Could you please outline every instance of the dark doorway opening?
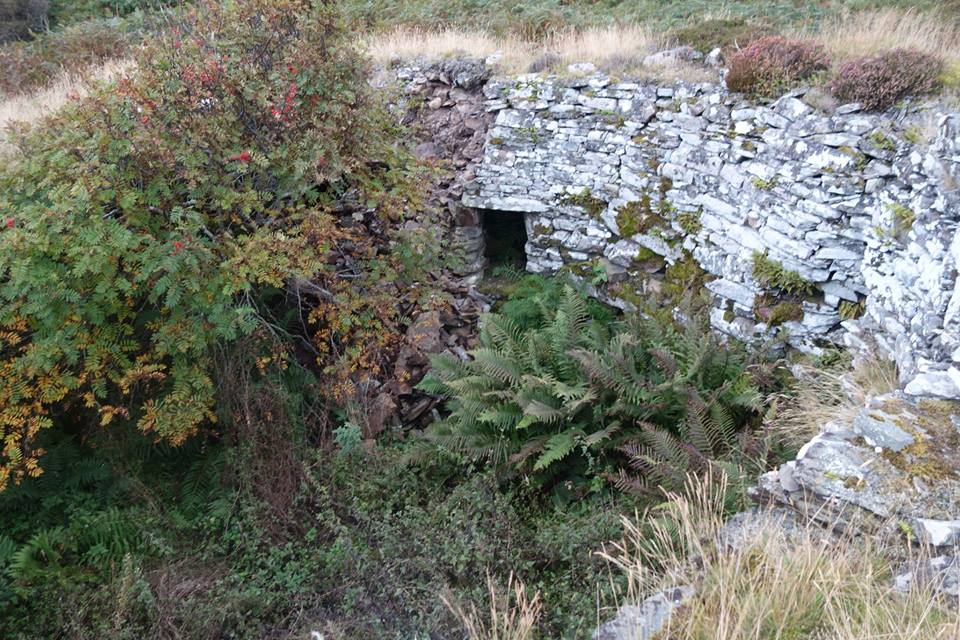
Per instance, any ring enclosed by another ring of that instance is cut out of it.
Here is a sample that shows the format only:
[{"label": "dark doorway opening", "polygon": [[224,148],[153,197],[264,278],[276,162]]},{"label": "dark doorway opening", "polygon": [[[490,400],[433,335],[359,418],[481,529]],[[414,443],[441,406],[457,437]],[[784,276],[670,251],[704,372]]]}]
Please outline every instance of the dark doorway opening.
[{"label": "dark doorway opening", "polygon": [[484,254],[489,269],[493,270],[499,267],[507,267],[522,271],[526,269],[526,250],[527,234],[524,213],[493,210],[483,210],[482,215],[482,223],[484,231],[485,250]]}]

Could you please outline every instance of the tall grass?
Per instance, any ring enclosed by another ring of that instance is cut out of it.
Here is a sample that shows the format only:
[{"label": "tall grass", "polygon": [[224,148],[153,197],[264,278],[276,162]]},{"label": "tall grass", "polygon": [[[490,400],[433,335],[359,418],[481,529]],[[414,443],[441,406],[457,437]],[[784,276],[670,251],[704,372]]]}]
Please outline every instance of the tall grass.
[{"label": "tall grass", "polygon": [[132,63],[127,60],[114,60],[89,69],[84,72],[64,72],[54,82],[35,92],[17,95],[0,100],[0,156],[10,154],[15,150],[9,141],[9,128],[13,123],[31,125],[56,112],[73,99],[81,98],[87,95],[95,83],[112,81],[130,70]]},{"label": "tall grass", "polygon": [[960,637],[960,618],[956,608],[938,599],[928,584],[915,584],[907,594],[896,591],[891,584],[892,564],[876,545],[867,540],[831,540],[812,527],[795,529],[789,535],[776,515],[761,516],[750,535],[735,545],[720,545],[722,520],[718,515],[718,498],[724,491],[723,481],[690,479],[684,495],[669,494],[667,503],[640,519],[624,519],[625,537],[602,554],[615,568],[629,576],[628,601],[637,601],[657,590],[683,585],[694,585],[698,594],[672,617],[663,638],[709,638],[717,640],[783,640],[797,638],[820,638],[834,640],[928,640]]},{"label": "tall grass", "polygon": [[531,597],[527,594],[524,583],[513,575],[509,577],[505,592],[501,593],[492,577],[488,573],[487,582],[489,602],[489,609],[483,614],[474,606],[465,607],[445,595],[441,596],[441,600],[460,622],[466,634],[466,640],[530,640],[533,636],[542,611],[539,591]]},{"label": "tall grass", "polygon": [[[496,35],[490,32],[458,28],[426,29],[418,27],[400,27],[371,35],[364,45],[375,62],[385,64],[407,60],[435,60],[460,56],[485,59],[495,55],[497,69],[504,73],[522,73],[530,71],[563,72],[570,63],[591,62],[603,70],[622,75],[641,75],[652,70],[644,69],[642,62],[644,57],[668,45],[663,35],[641,25],[620,26],[592,27],[580,30],[559,31],[537,39],[527,39],[512,34]],[[678,63],[657,70],[658,78],[671,74],[697,80],[705,80],[703,72],[695,74],[692,67]]]},{"label": "tall grass", "polygon": [[923,12],[912,9],[902,10],[893,8],[883,10],[840,15],[826,21],[814,29],[809,28],[798,30],[797,35],[821,41],[835,61],[876,54],[880,51],[896,48],[913,49],[943,58],[949,64],[960,65],[960,24],[938,11]]},{"label": "tall grass", "polygon": [[835,421],[839,422],[850,421],[862,410],[869,397],[891,392],[899,387],[895,363],[876,356],[867,359],[853,367],[840,365],[828,366],[809,364],[797,364],[791,367],[796,379],[790,392],[772,399],[774,408],[767,427],[789,446],[797,449],[821,431],[828,422]]}]

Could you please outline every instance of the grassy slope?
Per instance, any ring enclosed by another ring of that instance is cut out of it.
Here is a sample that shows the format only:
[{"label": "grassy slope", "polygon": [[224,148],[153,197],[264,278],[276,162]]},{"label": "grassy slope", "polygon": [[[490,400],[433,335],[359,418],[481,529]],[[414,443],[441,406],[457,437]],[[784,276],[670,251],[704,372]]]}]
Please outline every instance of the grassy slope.
[{"label": "grassy slope", "polygon": [[794,0],[731,0],[721,3],[714,0],[388,0],[344,0],[345,13],[353,20],[371,27],[388,27],[400,24],[439,27],[453,24],[463,27],[483,27],[499,33],[510,32],[528,35],[572,27],[608,24],[612,22],[639,22],[660,28],[677,27],[704,15],[728,15],[768,22],[781,27],[791,27],[818,22],[845,12],[887,8],[927,10],[939,9],[946,15],[960,19],[960,0],[823,0],[819,2],[798,2]]}]

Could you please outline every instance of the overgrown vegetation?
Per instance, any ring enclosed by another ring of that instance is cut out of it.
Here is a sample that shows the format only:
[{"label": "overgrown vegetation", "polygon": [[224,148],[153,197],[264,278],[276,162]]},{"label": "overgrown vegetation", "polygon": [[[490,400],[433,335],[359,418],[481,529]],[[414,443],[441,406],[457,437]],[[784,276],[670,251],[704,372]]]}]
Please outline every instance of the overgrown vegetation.
[{"label": "overgrown vegetation", "polygon": [[137,40],[138,26],[133,22],[125,23],[129,31],[102,21],[93,20],[70,26],[62,30],[49,33],[29,41],[13,43],[0,47],[0,66],[5,71],[0,77],[0,94],[18,94],[39,89],[66,73],[78,74],[112,59],[118,59],[128,54],[132,41]]},{"label": "overgrown vegetation", "polygon": [[[487,607],[486,576],[501,585],[513,571],[524,577],[531,596],[539,593],[544,610],[534,630],[539,638],[587,636],[595,622],[597,589],[608,600],[620,577],[611,584],[602,560],[590,554],[619,533],[619,514],[636,506],[626,497],[605,497],[562,508],[524,489],[501,487],[487,472],[465,477],[438,470],[425,476],[401,462],[402,451],[386,444],[373,454],[304,449],[307,474],[284,513],[275,511],[252,488],[276,482],[276,477],[252,475],[248,465],[266,452],[241,442],[230,448],[201,442],[174,450],[135,435],[119,440],[109,431],[90,448],[65,441],[49,442],[48,476],[29,480],[1,495],[0,635],[11,640],[56,637],[84,639],[156,637],[231,638],[306,637],[314,630],[339,640],[377,638],[456,637],[462,622],[440,600]],[[289,434],[279,434],[267,424],[262,435],[269,447],[286,447]]]},{"label": "overgrown vegetation", "polygon": [[791,40],[779,37],[766,37],[754,41],[731,57],[726,82],[730,90],[762,97],[774,97],[799,84],[829,70],[830,61],[821,45],[807,41]]},{"label": "overgrown vegetation", "polygon": [[[391,27],[399,24],[431,28],[441,28],[454,24],[464,27],[485,28],[499,34],[509,33],[530,36],[592,26],[603,26],[615,23],[633,23],[646,24],[661,32],[689,25],[691,21],[717,11],[716,3],[706,0],[672,0],[666,4],[659,0],[504,0],[344,0],[344,10],[350,19],[367,28]],[[947,19],[956,19],[960,14],[960,6],[936,0],[827,0],[815,3],[799,3],[792,0],[731,0],[723,4],[723,13],[732,20],[742,19],[752,24],[770,24],[782,28],[821,23],[850,11],[895,7],[920,11],[941,10]]]},{"label": "overgrown vegetation", "polygon": [[[779,365],[708,333],[698,306],[673,307],[701,291],[706,275],[689,253],[665,268],[664,312],[636,299],[638,311],[625,315],[588,298],[566,279],[504,273],[495,312],[483,319],[477,349],[438,356],[424,388],[447,398],[432,426],[388,425],[375,441],[362,425],[373,401],[415,383],[395,368],[411,319],[424,309],[446,311],[439,240],[402,132],[369,89],[367,66],[333,7],[305,0],[204,1],[149,25],[158,34],[137,48],[146,21],[133,0],[54,1],[47,20],[57,30],[0,48],[0,92],[17,93],[45,85],[56,76],[136,52],[136,74],[75,101],[37,129],[13,132],[18,157],[0,168],[0,501],[0,636],[7,638],[241,638],[324,637],[345,640],[376,638],[580,638],[595,627],[598,606],[622,597],[634,573],[612,574],[594,552],[620,533],[620,516],[660,502],[663,488],[697,495],[688,477],[730,480],[711,494],[709,523],[743,505],[742,483],[801,444],[820,419],[851,410],[837,375],[823,366],[816,381],[786,388]],[[756,43],[767,27],[832,15],[843,3],[731,2],[729,17],[679,29],[711,7],[703,2],[494,2],[347,0],[341,4],[351,25],[485,25],[497,32],[541,37],[584,26],[643,19],[699,46]],[[746,625],[770,611],[721,599],[720,578],[757,602],[768,582],[737,582],[712,548],[701,547],[703,599],[685,612],[684,627],[706,636],[735,609]],[[757,571],[800,585],[798,603],[769,618],[790,632],[808,632],[811,616],[832,614],[822,597],[853,593],[811,584],[762,548],[748,560]],[[765,256],[755,258],[755,276],[785,298],[771,308],[771,324],[795,320],[812,285]],[[664,197],[654,212],[648,198],[622,214],[625,235],[674,214]],[[635,541],[659,538],[681,495],[637,524]],[[684,552],[657,557],[657,570],[688,569],[692,525],[681,520]],[[587,190],[563,201],[598,217],[609,204]],[[608,41],[653,42],[637,28],[606,31]],[[611,276],[593,260],[579,274],[597,286]],[[696,211],[675,216],[687,234],[701,231]],[[872,555],[841,566],[871,579]],[[581,31],[568,55],[592,50]],[[782,85],[775,73],[758,84],[763,92]],[[873,373],[889,386],[889,365]],[[913,221],[893,211],[901,228]],[[832,577],[821,561],[808,565]]]},{"label": "overgrown vegetation", "polygon": [[[226,8],[206,3],[143,50],[135,79],[83,101],[21,140],[22,159],[0,176],[0,209],[6,213],[0,255],[0,334],[4,345],[0,362],[0,426],[4,441],[0,485],[39,473],[42,448],[33,441],[40,431],[59,425],[57,418],[68,407],[74,421],[131,424],[158,438],[179,444],[215,417],[214,350],[254,334],[262,340],[261,366],[284,366],[297,346],[304,364],[338,381],[327,389],[330,401],[342,404],[364,378],[389,375],[387,360],[395,344],[397,324],[427,290],[420,266],[431,258],[430,245],[396,229],[418,196],[388,120],[366,88],[364,61],[346,45],[331,8],[291,0],[277,3],[246,2]],[[404,291],[404,307],[398,306],[397,291]]]},{"label": "overgrown vegetation", "polygon": [[[539,321],[521,329],[509,315],[495,314],[483,319],[479,346],[465,362],[445,353],[432,359],[433,372],[420,386],[449,398],[450,416],[429,428],[428,436],[438,455],[514,468],[539,486],[577,486],[598,491],[601,478],[615,479],[624,487],[644,488],[650,484],[668,484],[717,458],[739,459],[744,453],[738,434],[751,428],[760,408],[760,383],[748,370],[748,359],[734,347],[722,347],[701,325],[673,326],[669,320],[634,317],[604,327],[592,321],[583,295],[568,285],[557,308],[544,308]],[[629,464],[638,478],[624,470]]]},{"label": "overgrown vegetation", "polygon": [[126,16],[139,10],[154,10],[164,6],[177,4],[180,0],[49,0],[49,22],[54,27],[61,27],[88,20],[101,19]]}]

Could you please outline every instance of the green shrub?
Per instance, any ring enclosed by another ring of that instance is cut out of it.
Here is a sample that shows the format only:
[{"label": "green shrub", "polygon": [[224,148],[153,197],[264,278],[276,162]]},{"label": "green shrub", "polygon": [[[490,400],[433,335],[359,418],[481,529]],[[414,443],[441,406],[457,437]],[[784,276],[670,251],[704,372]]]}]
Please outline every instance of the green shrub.
[{"label": "green shrub", "polygon": [[304,0],[250,0],[242,3],[206,4],[142,48],[136,76],[69,108],[20,140],[21,156],[0,175],[0,341],[0,437],[3,441],[0,482],[40,473],[35,434],[52,426],[67,406],[74,426],[121,421],[173,443],[180,443],[213,418],[215,351],[250,333],[268,337],[264,362],[283,362],[294,340],[284,341],[290,329],[301,332],[296,344],[309,345],[311,366],[333,381],[324,387],[332,401],[341,401],[353,383],[382,369],[402,327],[399,299],[416,303],[419,292],[407,283],[426,281],[420,266],[432,257],[431,244],[397,230],[409,205],[420,197],[403,154],[394,145],[396,131],[367,84],[365,63],[352,49],[331,8]]},{"label": "green shrub", "polygon": [[156,9],[163,6],[177,4],[180,0],[49,0],[50,8],[50,20],[54,27],[62,27],[86,20],[109,18],[128,15],[140,9]]},{"label": "green shrub", "polygon": [[729,71],[726,79],[727,87],[732,91],[740,92],[762,97],[774,97],[794,87],[800,82],[807,81],[828,70],[830,62],[822,46],[812,42],[800,40],[790,40],[779,37],[766,37],[755,41],[732,56],[729,63]]},{"label": "green shrub", "polygon": [[[499,315],[504,316],[520,330],[525,330],[540,326],[550,318],[562,299],[566,282],[563,278],[553,278],[524,272],[517,276],[504,293],[504,299],[495,309]],[[586,301],[588,313],[592,321],[602,324],[608,324],[614,320],[614,315],[608,307],[591,298]]]},{"label": "green shrub", "polygon": [[428,429],[428,439],[438,450],[497,465],[506,465],[531,476],[538,485],[552,485],[559,481],[595,479],[615,471],[622,460],[621,447],[633,444],[652,460],[668,454],[675,463],[677,450],[688,446],[704,458],[727,455],[734,447],[735,433],[749,422],[760,398],[747,373],[745,359],[736,350],[721,347],[703,326],[693,324],[683,330],[656,320],[637,317],[605,328],[590,321],[584,296],[567,285],[559,305],[537,325],[521,330],[506,317],[494,314],[483,319],[479,346],[466,362],[448,354],[432,358],[433,371],[420,388],[449,398],[450,416]]}]

